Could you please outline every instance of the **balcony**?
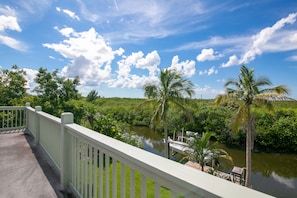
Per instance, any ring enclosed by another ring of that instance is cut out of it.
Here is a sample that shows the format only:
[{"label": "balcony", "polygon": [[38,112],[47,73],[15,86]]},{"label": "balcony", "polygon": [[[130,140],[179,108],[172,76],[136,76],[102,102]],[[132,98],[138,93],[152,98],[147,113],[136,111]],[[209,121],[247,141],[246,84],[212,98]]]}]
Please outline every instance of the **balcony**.
[{"label": "balcony", "polygon": [[[103,135],[74,123],[72,113],[64,113],[58,118],[43,112],[40,107],[31,108],[28,104],[22,107],[0,107],[0,178],[0,195],[15,197],[21,193],[29,193],[30,197],[61,197],[70,195],[76,197],[149,197],[233,197],[270,197],[269,195],[238,185],[173,161],[164,158]],[[30,171],[19,170],[25,168]],[[13,131],[18,133],[9,133]]]}]

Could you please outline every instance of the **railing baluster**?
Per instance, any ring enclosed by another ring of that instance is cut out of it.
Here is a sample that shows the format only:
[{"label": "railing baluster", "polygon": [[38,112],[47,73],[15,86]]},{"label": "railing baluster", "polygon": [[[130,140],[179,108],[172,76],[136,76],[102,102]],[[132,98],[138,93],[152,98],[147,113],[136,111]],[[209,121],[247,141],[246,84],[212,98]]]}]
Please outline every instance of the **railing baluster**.
[{"label": "railing baluster", "polygon": [[112,158],[112,197],[115,198],[117,197],[117,160],[114,158]]},{"label": "railing baluster", "polygon": [[130,169],[130,198],[134,198],[135,196],[135,172],[131,167]]},{"label": "railing baluster", "polygon": [[99,151],[99,165],[100,169],[99,174],[99,193],[100,191],[99,197],[102,198],[103,198],[103,174],[104,176],[103,167],[103,156],[104,158],[103,153],[102,151]]},{"label": "railing baluster", "polygon": [[89,146],[85,141],[84,144],[84,160],[83,158],[84,165],[84,169],[83,167],[84,173],[84,197],[89,197],[87,196],[88,188],[88,159],[87,161],[88,155],[88,146]]},{"label": "railing baluster", "polygon": [[104,197],[110,197],[110,178],[109,180],[110,176],[110,156],[105,153],[105,190],[106,194],[105,192],[106,196]]},{"label": "railing baluster", "polygon": [[14,123],[14,127],[19,127],[20,125],[19,126],[17,120],[18,122],[18,110],[15,110],[15,116],[14,114],[15,119],[15,121],[13,117]]},{"label": "railing baluster", "polygon": [[94,198],[97,198],[97,188],[98,190],[97,185],[97,176],[98,170],[97,172],[98,164],[98,150],[95,146],[94,148]]},{"label": "railing baluster", "polygon": [[121,179],[120,186],[121,194],[121,198],[125,198],[126,196],[126,168],[125,164],[121,163],[121,166],[120,171],[121,169],[121,174],[120,181]]},{"label": "railing baluster", "polygon": [[77,147],[78,145],[77,150],[78,148],[77,153],[77,178],[78,190],[81,194],[82,190],[82,181],[81,177],[82,179],[81,175],[82,167],[81,168],[82,160],[81,145],[81,140],[78,140],[77,143],[78,143]]},{"label": "railing baluster", "polygon": [[77,138],[74,136],[72,136],[72,162],[73,166],[72,171],[72,180],[73,184],[75,187],[76,189],[77,187],[77,166],[76,168],[77,162],[77,146],[76,142]]},{"label": "railing baluster", "polygon": [[4,128],[4,121],[5,117],[4,110],[2,112],[2,128]]},{"label": "railing baluster", "polygon": [[172,190],[171,191],[171,198],[178,198],[178,193]]},{"label": "railing baluster", "polygon": [[146,176],[142,174],[141,175],[141,198],[146,198],[147,191],[146,182]]},{"label": "railing baluster", "polygon": [[93,170],[92,172],[93,168],[93,146],[89,145],[89,197],[93,197],[93,191],[92,193],[93,185]]},{"label": "railing baluster", "polygon": [[159,182],[158,184],[155,180],[154,183],[154,198],[160,198],[160,187]]}]

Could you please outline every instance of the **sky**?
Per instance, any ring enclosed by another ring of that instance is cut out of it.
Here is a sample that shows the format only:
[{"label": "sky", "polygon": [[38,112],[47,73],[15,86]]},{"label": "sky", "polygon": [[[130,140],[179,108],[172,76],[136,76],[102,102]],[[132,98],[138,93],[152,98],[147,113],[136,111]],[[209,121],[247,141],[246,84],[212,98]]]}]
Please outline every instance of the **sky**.
[{"label": "sky", "polygon": [[169,0],[49,0],[0,0],[0,69],[10,69],[14,65],[25,70],[30,93],[35,86],[34,79],[40,66],[51,72],[58,68],[60,75],[68,78],[79,77],[81,84],[78,88],[80,93],[85,96],[92,90],[97,90],[100,96],[113,97],[144,98],[144,92],[142,88],[145,83],[158,82],[159,70],[170,69],[175,70],[184,77],[192,81],[195,86],[195,93],[194,98],[211,99],[224,92],[224,85],[227,80],[237,78],[242,64],[255,71],[255,77],[268,77],[274,86],[282,84],[287,85],[290,90],[290,97],[297,99],[297,0],[263,0],[259,1],[249,0],[244,1],[232,0]]}]

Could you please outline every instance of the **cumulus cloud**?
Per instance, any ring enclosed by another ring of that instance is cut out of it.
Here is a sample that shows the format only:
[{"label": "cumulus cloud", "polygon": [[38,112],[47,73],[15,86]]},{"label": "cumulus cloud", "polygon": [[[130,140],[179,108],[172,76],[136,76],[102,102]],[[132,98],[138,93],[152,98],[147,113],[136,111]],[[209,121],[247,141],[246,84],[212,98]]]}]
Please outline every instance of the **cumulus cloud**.
[{"label": "cumulus cloud", "polygon": [[60,32],[63,36],[69,37],[73,34],[75,34],[75,30],[73,28],[69,27],[64,28],[60,29],[57,27],[55,27],[53,28]]},{"label": "cumulus cloud", "polygon": [[[158,80],[157,76],[156,78],[156,73],[159,71],[158,66],[160,63],[160,57],[157,51],[153,51],[149,53],[144,57],[144,56],[143,52],[139,51],[137,52],[130,53],[132,54],[128,56],[123,56],[123,59],[122,59],[117,62],[118,66],[117,75],[115,79],[109,82],[109,86],[113,87],[130,88],[141,88],[145,83]],[[133,68],[136,69],[134,68],[140,69],[144,71],[146,70],[148,71],[148,75],[144,75],[140,76],[131,72]]]},{"label": "cumulus cloud", "polygon": [[236,55],[232,55],[231,57],[230,55],[228,62],[226,63],[224,63],[220,66],[224,67],[228,67],[236,65],[239,65],[241,62],[237,57]]},{"label": "cumulus cloud", "polygon": [[214,66],[212,67],[207,70],[199,71],[199,75],[210,75],[208,76],[215,74],[219,73],[218,72],[217,68],[216,70],[215,67]]},{"label": "cumulus cloud", "polygon": [[64,13],[73,19],[80,21],[80,18],[75,14],[76,13],[72,11],[67,9],[61,9],[60,7],[56,7],[56,10],[59,12],[63,12]]},{"label": "cumulus cloud", "polygon": [[70,61],[71,62],[62,69],[62,75],[69,77],[79,76],[82,84],[91,85],[97,85],[111,78],[111,63],[114,58],[116,54],[123,53],[123,49],[118,49],[115,51],[107,44],[103,37],[96,32],[94,28],[92,28],[87,31],[81,32],[71,31],[63,29],[57,29],[60,33],[66,37],[66,39],[59,43],[44,43],[43,46],[53,50],[57,52]]},{"label": "cumulus cloud", "polygon": [[215,51],[211,48],[207,49],[202,49],[200,54],[197,56],[197,60],[201,62],[206,61],[216,60],[222,57],[224,55],[217,53],[219,52],[213,52]]},{"label": "cumulus cloud", "polygon": [[185,61],[179,62],[179,59],[177,55],[173,57],[171,65],[171,66],[168,68],[176,71],[180,74],[188,77],[192,77],[195,73],[196,69],[195,68],[195,61],[191,60],[187,60]]},{"label": "cumulus cloud", "polygon": [[3,44],[11,48],[21,51],[26,51],[27,49],[27,45],[22,42],[8,35],[7,34],[6,30],[10,30],[20,32],[22,31],[21,27],[19,25],[18,20],[15,13],[15,10],[14,10],[8,6],[6,6],[2,8],[0,6],[0,44]]},{"label": "cumulus cloud", "polygon": [[33,88],[37,86],[38,85],[34,82],[34,78],[35,80],[37,73],[38,75],[38,71],[36,70],[31,69],[27,68],[22,69],[26,72],[25,78],[27,81],[27,88],[29,88],[29,91],[32,91]]}]

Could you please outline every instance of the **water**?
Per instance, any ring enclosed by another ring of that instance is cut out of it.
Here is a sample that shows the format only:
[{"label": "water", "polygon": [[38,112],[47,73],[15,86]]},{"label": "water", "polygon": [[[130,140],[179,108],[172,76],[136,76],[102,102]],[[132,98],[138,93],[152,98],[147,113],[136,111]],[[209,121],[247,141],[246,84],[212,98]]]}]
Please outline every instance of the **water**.
[{"label": "water", "polygon": [[[252,153],[252,169],[251,184],[253,189],[278,197],[290,198],[297,197],[297,155],[291,154],[260,153]],[[131,127],[131,130],[135,132],[139,137],[143,144],[145,150],[156,154],[164,157],[164,148],[163,137],[158,133],[153,132],[153,131],[146,127]],[[233,159],[233,164],[226,161],[222,161],[221,169],[226,172],[230,172],[233,166],[245,167],[245,151],[229,148],[224,145],[218,145],[222,148],[228,152]],[[171,157],[174,160],[178,161],[183,157],[179,155],[175,155]]]}]

